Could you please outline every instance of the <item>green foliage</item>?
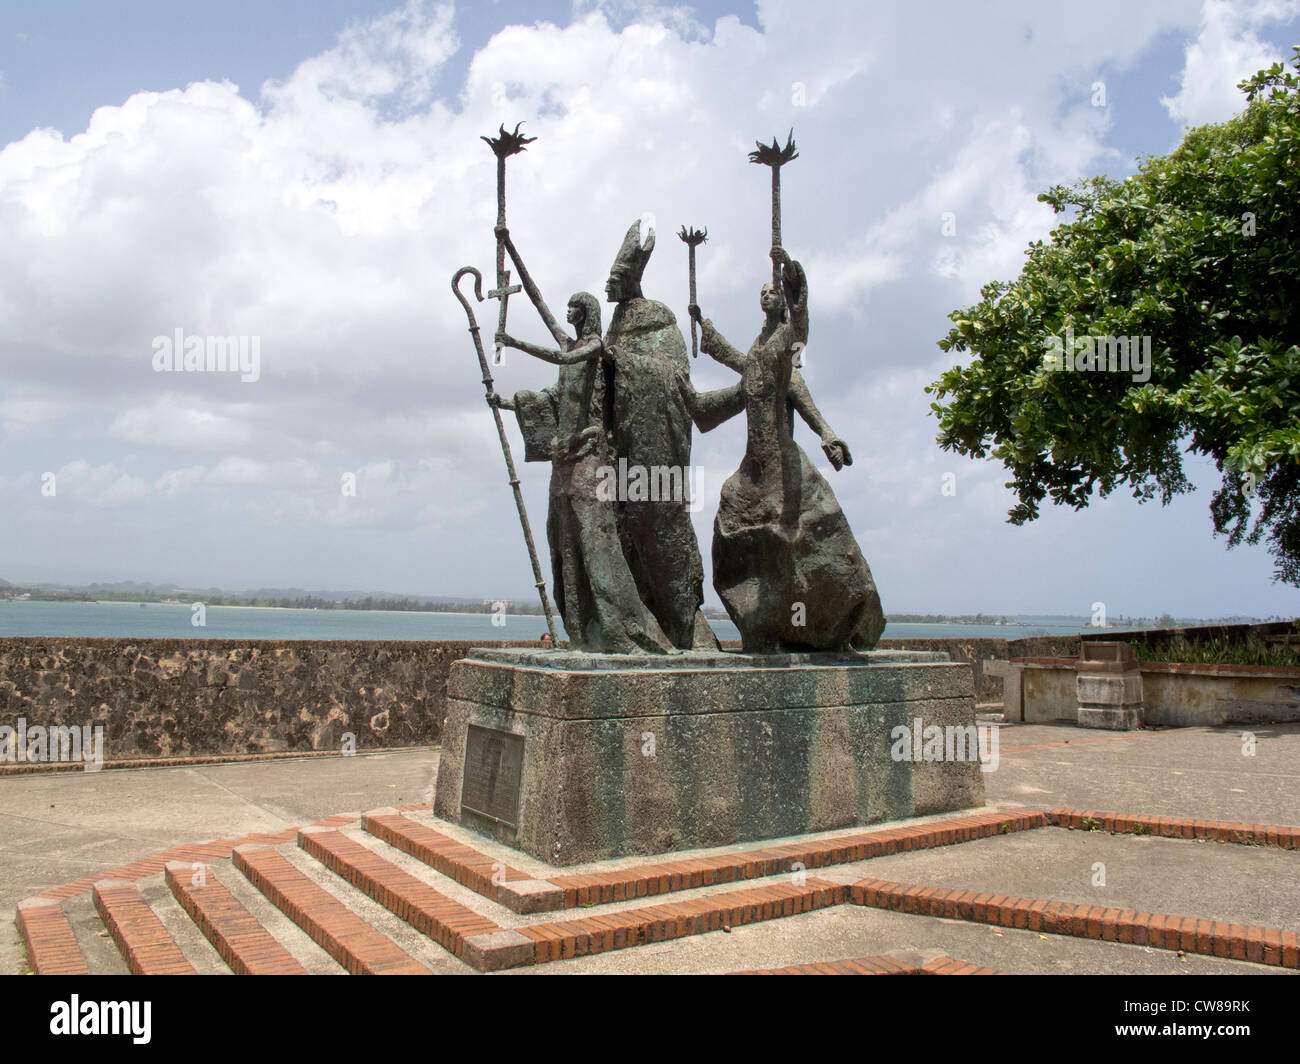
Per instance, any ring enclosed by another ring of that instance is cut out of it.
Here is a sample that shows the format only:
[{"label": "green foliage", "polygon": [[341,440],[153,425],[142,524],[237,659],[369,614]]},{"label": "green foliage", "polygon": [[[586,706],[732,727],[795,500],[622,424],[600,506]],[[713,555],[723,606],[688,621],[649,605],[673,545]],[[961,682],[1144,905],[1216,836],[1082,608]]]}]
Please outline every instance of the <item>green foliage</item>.
[{"label": "green foliage", "polygon": [[1230,641],[1221,637],[1192,641],[1180,638],[1153,647],[1141,640],[1135,640],[1131,644],[1135,653],[1142,661],[1196,664],[1226,664],[1287,667],[1292,668],[1300,666],[1300,644],[1266,642],[1257,636],[1253,635],[1243,641]]},{"label": "green foliage", "polygon": [[[1300,220],[1300,53],[1297,45],[1292,74],[1279,63],[1240,84],[1249,101],[1243,113],[1224,123],[1191,129],[1171,155],[1143,159],[1138,173],[1123,181],[1097,176],[1071,187],[1056,186],[1038,197],[1073,218],[1030,246],[1020,278],[984,286],[979,304],[951,313],[954,326],[938,346],[945,351],[975,352],[969,367],[954,367],[927,388],[940,424],[939,444],[969,457],[999,459],[1012,474],[1017,500],[1008,517],[1016,525],[1035,519],[1043,499],[1080,509],[1122,487],[1143,502],[1189,492],[1180,450],[1211,457],[1224,478],[1210,505],[1215,533],[1227,536],[1229,547],[1267,537],[1277,580],[1300,586]],[[1151,336],[1152,374],[1146,383],[1120,372],[1058,372],[1044,364],[1047,338],[1065,336],[1067,328],[1077,336]],[[1261,505],[1252,527],[1252,492]]]}]

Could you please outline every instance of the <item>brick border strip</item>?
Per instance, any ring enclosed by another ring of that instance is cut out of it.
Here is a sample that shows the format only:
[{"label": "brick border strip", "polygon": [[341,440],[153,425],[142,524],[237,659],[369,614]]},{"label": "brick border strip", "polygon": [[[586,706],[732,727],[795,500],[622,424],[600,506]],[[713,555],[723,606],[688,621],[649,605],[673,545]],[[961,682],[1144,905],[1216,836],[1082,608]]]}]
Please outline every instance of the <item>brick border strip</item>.
[{"label": "brick border strip", "polygon": [[900,912],[1056,934],[1167,949],[1296,969],[1300,969],[1300,937],[1294,932],[1199,918],[1037,899],[869,879],[853,884],[848,895],[852,903]]},{"label": "brick border strip", "polygon": [[26,948],[28,961],[35,975],[89,975],[88,963],[81,951],[70,923],[59,902],[52,899],[34,897],[20,902],[17,907],[16,923]]},{"label": "brick border strip", "polygon": [[482,972],[588,955],[710,932],[840,905],[847,899],[848,886],[808,877],[802,886],[778,883],[687,900],[557,922],[535,924],[466,940],[465,959]]},{"label": "brick border strip", "polygon": [[[602,873],[556,875],[547,880],[536,880],[406,816],[377,810],[362,817],[364,830],[468,888],[519,913],[542,912],[617,902],[788,873],[796,861],[810,868],[855,862],[908,850],[958,844],[1005,833],[1045,827],[1049,822],[1043,811],[1021,808],[942,819],[866,832],[675,861],[660,861]],[[506,877],[504,883],[493,883],[493,875]]]},{"label": "brick border strip", "polygon": [[462,956],[464,939],[474,935],[502,931],[500,925],[453,900],[363,845],[337,831],[324,828],[314,828],[299,831],[298,844],[307,854],[456,956]]},{"label": "brick border strip", "polygon": [[457,883],[490,900],[495,901],[521,914],[565,908],[563,892],[549,882],[531,878],[528,874],[480,852],[397,811],[375,810],[362,816],[362,826],[367,833],[414,858]]},{"label": "brick border strip", "polygon": [[100,880],[93,887],[95,907],[133,975],[193,975],[197,973],[160,919],[133,884],[114,880]]},{"label": "brick border strip", "polygon": [[174,897],[236,975],[307,975],[307,971],[215,877],[207,865],[199,865],[203,872],[201,885],[194,882],[194,863],[170,862],[166,865],[165,879]]},{"label": "brick border strip", "polygon": [[277,907],[352,974],[433,974],[428,968],[348,908],[333,895],[316,884],[274,849],[256,845],[237,847],[231,855],[236,868]]},{"label": "brick border strip", "polygon": [[944,956],[939,956],[919,965],[903,963],[899,958],[887,954],[868,957],[793,965],[769,969],[747,970],[728,973],[735,975],[1004,975],[1008,973]]},{"label": "brick border strip", "polygon": [[1097,827],[1111,833],[1143,835],[1187,839],[1204,839],[1212,841],[1285,849],[1300,849],[1300,827],[1254,824],[1082,810],[1061,808],[1052,810],[1046,814],[1051,825],[1072,829],[1092,830],[1094,822]]},{"label": "brick border strip", "polygon": [[1039,810],[1014,809],[957,817],[753,850],[643,865],[612,872],[553,876],[550,882],[565,889],[565,908],[606,903],[791,872],[795,861],[811,868],[850,863],[909,850],[964,843],[999,834],[1045,827],[1049,821]]}]

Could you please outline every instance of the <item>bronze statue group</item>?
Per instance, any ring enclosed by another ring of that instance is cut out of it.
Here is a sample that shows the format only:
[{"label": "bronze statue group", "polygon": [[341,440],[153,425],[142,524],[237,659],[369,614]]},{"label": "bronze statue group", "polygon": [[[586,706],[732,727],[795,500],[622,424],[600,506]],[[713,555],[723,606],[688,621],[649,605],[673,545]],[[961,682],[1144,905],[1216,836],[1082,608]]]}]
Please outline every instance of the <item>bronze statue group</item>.
[{"label": "bronze statue group", "polygon": [[[577,292],[567,302],[569,333],[554,319],[504,224],[504,159],[528,143],[516,131],[488,141],[498,158],[498,289],[503,306],[495,341],[560,367],[555,386],[507,399],[496,394],[479,344],[489,405],[515,411],[530,461],[550,461],[552,468],[547,531],[555,599],[574,650],[639,654],[718,649],[718,642],[703,614],[703,566],[686,496],[613,498],[599,488],[607,471],[624,459],[629,468],[678,470],[677,484],[685,484],[691,465],[692,430],[709,431],[743,411],[747,421],[746,450],[738,468],[722,487],[713,535],[714,587],[741,633],[744,653],[868,650],[880,636],[885,621],[871,572],[830,487],[792,437],[795,411],[814,432],[836,471],[853,462],[849,449],[821,416],[795,363],[808,338],[808,284],[803,269],[780,246],[779,167],[794,157],[793,144],[762,146],[750,158],[773,167],[772,279],[759,292],[764,323],[746,353],[731,345],[693,301],[689,313],[701,330],[700,349],[739,374],[736,384],[715,391],[695,392],[683,336],[669,307],[643,296],[640,280],[655,243],[652,229],[642,243],[639,220],[628,230],[609,274],[605,297],[615,307],[602,337],[600,303],[591,293]],[[505,331],[504,302],[511,289],[504,255],[558,346],[548,348],[520,341]],[[704,236],[682,229],[691,252],[693,282],[694,247]],[[496,413],[513,484],[513,461]],[[531,535],[516,486],[516,497],[532,552]]]}]

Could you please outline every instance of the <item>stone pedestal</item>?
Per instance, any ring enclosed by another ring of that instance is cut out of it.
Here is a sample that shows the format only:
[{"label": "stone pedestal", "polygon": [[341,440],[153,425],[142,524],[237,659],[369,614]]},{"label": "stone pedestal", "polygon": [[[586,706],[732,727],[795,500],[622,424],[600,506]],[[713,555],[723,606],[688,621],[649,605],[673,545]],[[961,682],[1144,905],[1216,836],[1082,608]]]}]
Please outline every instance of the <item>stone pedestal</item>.
[{"label": "stone pedestal", "polygon": [[858,654],[747,655],[712,652],[646,657],[529,650],[475,650],[450,671],[434,810],[438,817],[485,832],[550,864],[561,865],[816,832],[983,805],[984,791],[976,734],[971,668],[933,652],[875,651]]},{"label": "stone pedestal", "polygon": [[1082,647],[1076,682],[1078,704],[1077,724],[1081,727],[1114,730],[1139,730],[1143,723],[1143,696],[1140,663],[1130,646],[1124,642],[1085,641]]}]

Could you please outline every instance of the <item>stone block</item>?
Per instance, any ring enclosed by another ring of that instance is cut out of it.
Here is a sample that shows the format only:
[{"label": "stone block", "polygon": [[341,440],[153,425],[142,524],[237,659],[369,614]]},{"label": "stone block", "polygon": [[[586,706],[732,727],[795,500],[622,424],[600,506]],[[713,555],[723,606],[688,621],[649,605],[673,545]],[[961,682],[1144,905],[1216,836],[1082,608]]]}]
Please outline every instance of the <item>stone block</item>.
[{"label": "stone block", "polygon": [[1140,663],[1127,643],[1113,642],[1084,642],[1076,680],[1076,692],[1079,706],[1076,720],[1079,727],[1113,730],[1136,730],[1143,726],[1143,690]]},{"label": "stone block", "polygon": [[519,914],[527,914],[564,909],[565,895],[564,890],[545,880],[514,880],[497,886],[497,901]]},{"label": "stone block", "polygon": [[493,932],[487,932],[467,937],[463,941],[461,959],[481,973],[528,965],[534,963],[536,947],[534,941],[521,933],[512,929]]},{"label": "stone block", "polygon": [[485,833],[550,864],[561,865],[816,832],[983,805],[984,791],[977,751],[963,761],[894,759],[896,729],[975,728],[972,669],[932,652],[775,655],[687,653],[655,658],[537,651],[477,651],[451,669],[434,815]]}]

